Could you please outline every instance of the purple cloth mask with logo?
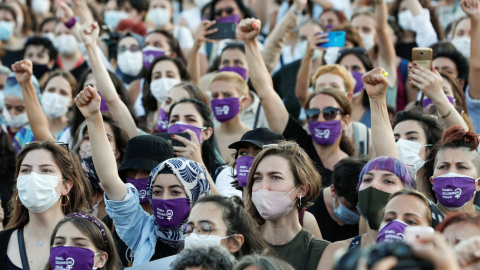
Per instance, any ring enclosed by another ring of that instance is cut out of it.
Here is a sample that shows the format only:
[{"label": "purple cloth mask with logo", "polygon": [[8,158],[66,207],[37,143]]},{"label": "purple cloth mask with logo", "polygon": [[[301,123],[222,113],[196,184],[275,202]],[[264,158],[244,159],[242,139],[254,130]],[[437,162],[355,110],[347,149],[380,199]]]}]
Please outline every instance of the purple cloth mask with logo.
[{"label": "purple cloth mask with logo", "polygon": [[202,128],[197,127],[195,126],[177,122],[177,123],[172,125],[168,127],[167,132],[170,133],[181,133],[188,129],[192,131],[196,134],[198,140],[201,144],[201,136]]},{"label": "purple cloth mask with logo", "polygon": [[363,73],[355,72],[356,71],[352,72],[352,75],[355,80],[355,85],[353,94],[355,95],[355,94],[359,93],[364,90],[364,85],[362,79],[362,78],[364,74]]},{"label": "purple cloth mask with logo", "polygon": [[248,156],[242,156],[238,158],[237,157],[236,164],[237,177],[239,185],[239,186],[244,187],[246,187],[248,179],[249,172],[253,162],[254,161],[254,157]]},{"label": "purple cloth mask with logo", "polygon": [[234,14],[227,17],[219,19],[216,20],[216,23],[233,23],[238,24],[240,22],[240,18],[238,14]]},{"label": "purple cloth mask with logo", "polygon": [[143,63],[146,70],[148,70],[156,58],[160,57],[165,55],[165,52],[163,50],[157,49],[147,49],[142,52],[143,56]]},{"label": "purple cloth mask with logo", "polygon": [[157,131],[160,132],[167,132],[168,125],[168,121],[169,117],[167,113],[161,108],[160,108],[158,117],[157,122]]},{"label": "purple cloth mask with logo", "polygon": [[102,96],[100,92],[101,91],[97,91],[101,98],[101,102],[100,109],[101,112],[108,112],[109,110],[109,109],[105,100]]},{"label": "purple cloth mask with logo", "polygon": [[440,204],[448,208],[461,208],[473,198],[475,194],[475,179],[469,176],[464,175],[456,173],[451,172],[446,174],[433,178],[433,189],[435,193],[437,199]]},{"label": "purple cloth mask with logo", "polygon": [[215,118],[220,122],[224,122],[228,121],[232,119],[239,113],[240,109],[239,98],[233,97],[229,98],[219,99],[212,99],[211,101],[211,105]]},{"label": "purple cloth mask with logo", "polygon": [[376,239],[376,242],[379,243],[385,242],[389,243],[394,242],[404,242],[404,234],[405,228],[409,226],[409,225],[402,221],[397,219],[395,219],[380,229],[379,233]]},{"label": "purple cloth mask with logo", "polygon": [[[428,98],[424,98],[422,102],[422,107],[425,108],[434,103],[433,102],[432,100]],[[454,98],[450,96],[447,96],[447,98],[451,104],[454,104]]]},{"label": "purple cloth mask with logo", "polygon": [[243,77],[244,80],[247,80],[247,71],[246,69],[241,67],[234,66],[232,67],[224,67],[219,70],[219,72],[223,72],[227,71],[234,72],[238,74]]},{"label": "purple cloth mask with logo", "polygon": [[131,184],[137,188],[139,195],[139,200],[140,204],[148,203],[147,190],[148,181],[148,177],[146,178],[141,178],[137,179],[126,176],[126,182]]},{"label": "purple cloth mask with logo", "polygon": [[89,249],[76,247],[60,246],[51,248],[49,260],[52,270],[59,269],[89,269],[89,270],[93,269],[95,253]]},{"label": "purple cloth mask with logo", "polygon": [[166,200],[152,198],[152,209],[157,225],[161,228],[173,228],[179,226],[183,220],[187,217],[190,211],[190,206],[187,199],[185,198],[170,199]]},{"label": "purple cloth mask with logo", "polygon": [[342,132],[341,121],[329,121],[325,122],[311,121],[309,123],[309,130],[314,141],[316,143],[319,145],[330,145],[334,144]]}]

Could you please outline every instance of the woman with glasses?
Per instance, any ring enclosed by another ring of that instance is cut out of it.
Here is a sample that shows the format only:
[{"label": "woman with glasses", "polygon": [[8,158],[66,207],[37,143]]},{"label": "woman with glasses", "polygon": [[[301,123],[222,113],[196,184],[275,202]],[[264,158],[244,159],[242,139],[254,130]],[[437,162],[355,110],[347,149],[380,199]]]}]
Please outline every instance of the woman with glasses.
[{"label": "woman with glasses", "polygon": [[354,154],[354,147],[351,142],[343,133],[350,121],[351,107],[347,97],[335,89],[322,89],[311,95],[307,101],[308,106],[306,112],[309,124],[310,135],[303,129],[302,125],[291,117],[282,101],[273,88],[269,74],[261,57],[256,41],[256,37],[260,30],[260,21],[252,19],[247,19],[242,21],[240,25],[241,37],[245,42],[247,60],[250,68],[251,80],[261,100],[271,130],[281,134],[287,139],[292,139],[298,142],[314,162],[316,168],[322,175],[323,184],[328,187],[331,183],[331,176],[334,165],[340,160]]},{"label": "woman with glasses", "polygon": [[126,87],[132,82],[138,78],[141,72],[143,67],[143,63],[142,50],[144,39],[142,36],[129,32],[119,38],[117,45],[117,56],[116,54],[117,64],[116,73],[122,80]]},{"label": "woman with glasses", "polygon": [[11,218],[4,231],[0,232],[0,264],[7,269],[43,269],[48,261],[50,250],[49,242],[55,227],[59,221],[69,214],[75,212],[87,212],[90,208],[88,199],[91,191],[87,188],[88,182],[82,170],[79,160],[68,148],[66,144],[60,145],[47,141],[42,142],[32,142],[26,145],[19,154],[15,171],[16,186],[10,204],[13,208]]},{"label": "woman with glasses", "polygon": [[[210,193],[210,184],[208,178],[208,173],[201,164],[185,158],[175,158],[167,160],[161,163],[152,170],[148,179],[147,188],[147,197],[152,209],[153,216],[144,211],[139,203],[139,197],[137,189],[132,184],[125,184],[119,177],[114,157],[108,146],[108,142],[102,122],[100,111],[100,97],[97,92],[90,87],[86,87],[75,100],[77,105],[87,120],[92,148],[92,155],[95,167],[104,169],[96,171],[105,192],[106,211],[114,221],[116,230],[121,239],[132,249],[135,255],[133,266],[176,254],[182,242],[180,228],[186,221],[189,213],[195,202],[200,198]],[[188,131],[191,135],[195,136],[194,132]]]},{"label": "woman with glasses", "polygon": [[271,145],[260,152],[253,162],[246,188],[245,196],[246,210],[260,226],[263,238],[278,257],[292,265],[296,269],[317,269],[319,259],[330,242],[317,238],[301,227],[298,216],[299,211],[304,207],[309,205],[319,194],[322,179],[307,154],[296,142],[287,141],[276,145]]},{"label": "woman with glasses", "polygon": [[227,197],[216,195],[211,195],[199,199],[189,214],[188,221],[182,226],[181,231],[185,238],[184,248],[187,249],[197,246],[214,245],[220,245],[224,247],[238,259],[244,256],[261,252],[268,248],[257,226],[254,221],[244,208],[244,203],[239,196]]}]

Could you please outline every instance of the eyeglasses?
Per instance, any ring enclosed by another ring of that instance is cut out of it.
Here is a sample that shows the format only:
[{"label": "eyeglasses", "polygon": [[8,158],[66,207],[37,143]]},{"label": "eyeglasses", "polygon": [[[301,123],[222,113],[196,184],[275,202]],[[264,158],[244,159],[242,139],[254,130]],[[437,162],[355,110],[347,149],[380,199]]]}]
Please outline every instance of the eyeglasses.
[{"label": "eyeglasses", "polygon": [[200,222],[197,226],[193,226],[190,224],[184,224],[181,226],[181,230],[180,230],[182,237],[184,237],[194,232],[194,229],[196,229],[197,235],[201,238],[205,238],[209,236],[210,232],[217,230],[222,230],[227,231],[226,229],[222,229],[211,226],[208,222]]},{"label": "eyeglasses", "polygon": [[127,50],[131,52],[136,52],[141,50],[140,46],[134,45],[133,45],[129,47],[123,46],[119,47],[118,52],[120,54],[127,51]]},{"label": "eyeglasses", "polygon": [[308,121],[313,121],[317,120],[321,112],[323,116],[323,117],[326,121],[330,121],[335,119],[340,112],[343,116],[344,112],[338,108],[331,107],[327,107],[322,110],[315,108],[305,110],[306,115]]},{"label": "eyeglasses", "polygon": [[217,16],[221,16],[224,11],[225,11],[226,14],[229,15],[233,14],[234,10],[234,8],[229,6],[224,9],[216,9],[214,13],[216,17]]},{"label": "eyeglasses", "polygon": [[[430,104],[430,105],[424,108],[425,112],[429,114],[433,114],[437,115],[438,114],[437,111],[436,106],[432,104]],[[454,105],[455,110],[460,114],[464,113],[464,112],[463,108],[455,106]]]},{"label": "eyeglasses", "polygon": [[[64,147],[67,151],[68,153],[69,151],[69,144],[65,142],[54,142],[54,144]],[[29,142],[25,144],[27,145],[32,144],[36,144],[41,143],[43,142],[33,141],[35,142]]]}]

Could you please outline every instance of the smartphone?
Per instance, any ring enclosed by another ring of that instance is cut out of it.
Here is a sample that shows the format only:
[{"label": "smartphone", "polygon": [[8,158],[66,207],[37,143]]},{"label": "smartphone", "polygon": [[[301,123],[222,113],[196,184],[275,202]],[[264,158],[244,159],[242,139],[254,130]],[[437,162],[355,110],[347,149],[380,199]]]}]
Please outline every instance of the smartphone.
[{"label": "smartphone", "polygon": [[417,47],[412,49],[412,63],[415,63],[427,69],[431,70],[432,68],[432,58],[433,52],[431,48],[419,48]]},{"label": "smartphone", "polygon": [[345,45],[345,41],[346,35],[345,31],[336,31],[332,32],[328,32],[328,36],[326,38],[330,40],[326,43],[324,43],[317,46],[319,47],[327,48],[330,47],[344,47]]},{"label": "smartphone", "polygon": [[405,243],[410,244],[410,245],[415,243],[418,239],[424,238],[428,236],[433,236],[434,232],[434,228],[427,226],[410,226],[405,228],[404,236],[405,242]]},{"label": "smartphone", "polygon": [[236,35],[236,24],[234,23],[218,23],[208,29],[218,29],[218,31],[217,32],[207,36],[210,39],[235,39]]},{"label": "smartphone", "polygon": [[171,146],[176,146],[185,147],[185,145],[179,141],[172,138],[172,135],[180,136],[190,140],[190,136],[188,133],[184,132],[180,133],[155,133],[154,135],[162,138],[168,141],[173,145]]}]

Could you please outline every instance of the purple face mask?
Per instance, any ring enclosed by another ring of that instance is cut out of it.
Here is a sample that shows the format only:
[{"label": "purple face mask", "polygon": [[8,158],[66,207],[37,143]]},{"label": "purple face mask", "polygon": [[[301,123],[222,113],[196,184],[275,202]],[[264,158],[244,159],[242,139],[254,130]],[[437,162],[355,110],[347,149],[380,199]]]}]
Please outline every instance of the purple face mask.
[{"label": "purple face mask", "polygon": [[472,177],[451,172],[446,174],[433,178],[433,189],[436,195],[438,202],[442,205],[447,208],[461,208],[473,198],[475,194],[475,186],[476,180]]},{"label": "purple face mask", "polygon": [[186,124],[180,122],[176,122],[178,123],[172,125],[168,127],[167,132],[170,133],[181,133],[188,129],[192,131],[196,134],[198,141],[201,142],[201,133],[203,129],[198,127]]},{"label": "purple face mask", "polygon": [[362,73],[356,72],[352,72],[352,75],[355,80],[356,83],[355,84],[353,96],[358,96],[364,88],[364,84],[363,83],[362,78],[364,74]]},{"label": "purple face mask", "polygon": [[247,80],[247,71],[246,69],[241,67],[234,66],[232,67],[224,67],[219,70],[219,72],[223,72],[227,71],[234,72],[238,74],[243,77],[244,80]]},{"label": "purple face mask", "polygon": [[240,18],[238,14],[234,14],[227,17],[219,19],[216,20],[216,23],[233,23],[238,24],[240,22]]},{"label": "purple face mask", "polygon": [[101,98],[101,102],[100,109],[101,112],[108,112],[109,110],[109,109],[105,100],[102,96],[100,92],[101,91],[97,91]]},{"label": "purple face mask", "polygon": [[147,46],[142,50],[143,58],[143,62],[145,69],[147,69],[148,70],[155,59],[161,56],[164,56],[165,54],[166,53],[162,50],[158,48],[151,46]]},{"label": "purple face mask", "polygon": [[168,114],[161,108],[160,107],[159,114],[157,120],[157,131],[160,132],[167,132],[168,124]]},{"label": "purple face mask", "polygon": [[139,193],[139,196],[140,204],[148,203],[147,193],[148,177],[147,178],[143,178],[135,179],[127,176],[126,178],[126,182],[131,184],[134,186],[135,186]]},{"label": "purple face mask", "polygon": [[237,176],[238,182],[241,187],[246,187],[249,173],[251,167],[254,160],[254,157],[248,156],[242,156],[238,158],[237,157],[236,164]]},{"label": "purple face mask", "polygon": [[387,242],[404,242],[404,234],[405,228],[409,226],[409,225],[402,221],[398,219],[395,219],[380,229],[378,236],[376,239],[377,244],[378,243]]},{"label": "purple face mask", "polygon": [[89,249],[76,247],[59,246],[57,247],[52,247],[51,250],[49,260],[52,270],[58,269],[89,270],[93,269],[95,253]]},{"label": "purple face mask", "polygon": [[309,123],[309,128],[313,141],[319,145],[332,145],[338,139],[342,132],[341,121],[329,121],[325,122],[311,121]]},{"label": "purple face mask", "polygon": [[232,119],[238,114],[240,109],[239,98],[233,97],[229,98],[219,99],[212,99],[211,101],[211,105],[215,118],[220,122],[224,122],[228,121]]},{"label": "purple face mask", "polygon": [[[422,107],[425,108],[432,104],[433,104],[432,100],[428,98],[424,98],[426,99],[423,99],[422,103]],[[454,98],[450,96],[447,96],[447,98],[451,104],[454,104]]]},{"label": "purple face mask", "polygon": [[187,217],[190,211],[190,206],[186,198],[170,199],[168,200],[156,199],[152,198],[152,209],[157,225],[161,228],[165,229],[169,228],[173,228],[179,226],[183,220]]}]

